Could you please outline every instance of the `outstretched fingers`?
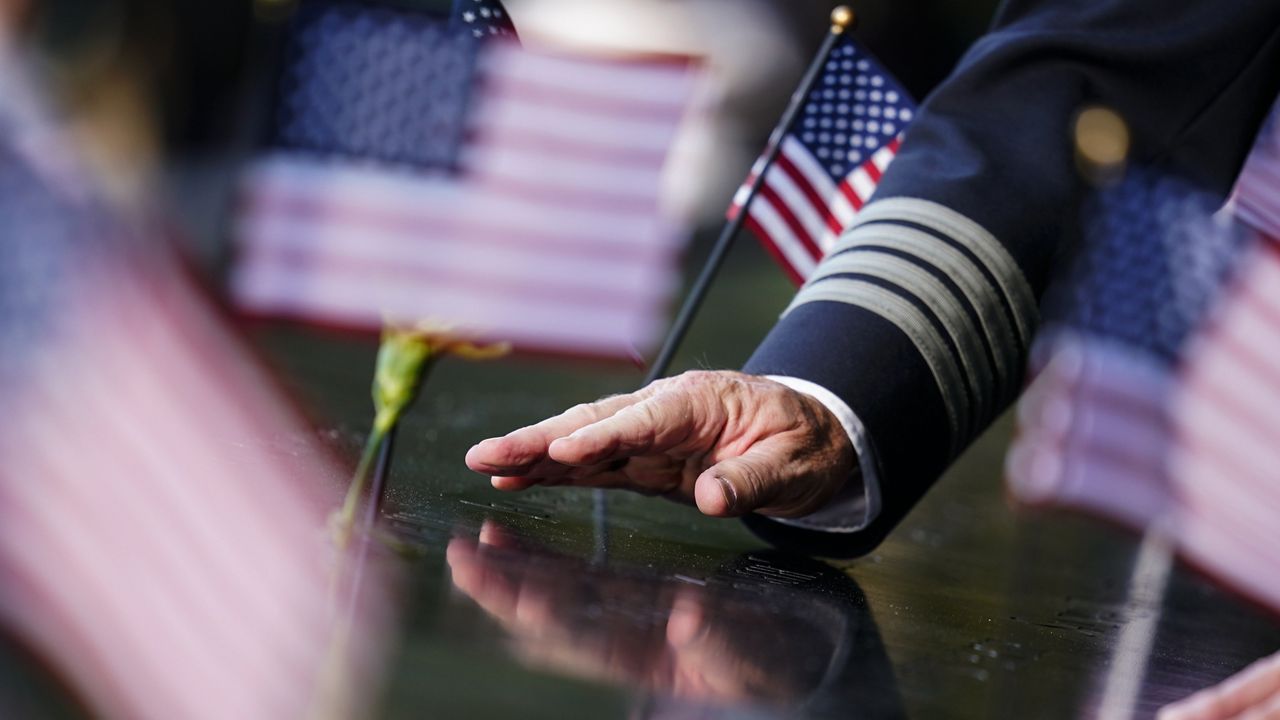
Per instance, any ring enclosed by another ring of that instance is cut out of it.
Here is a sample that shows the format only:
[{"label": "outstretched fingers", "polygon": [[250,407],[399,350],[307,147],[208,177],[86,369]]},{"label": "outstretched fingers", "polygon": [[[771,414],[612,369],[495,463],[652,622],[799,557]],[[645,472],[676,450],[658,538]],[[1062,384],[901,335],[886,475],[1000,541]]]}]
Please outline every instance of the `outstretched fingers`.
[{"label": "outstretched fingers", "polygon": [[486,440],[470,450],[465,461],[474,470],[492,475],[494,486],[501,490],[522,490],[535,485],[567,485],[629,489],[695,502],[706,515],[725,517],[757,512],[780,517],[797,517],[817,509],[836,492],[857,465],[853,449],[839,423],[818,402],[774,383],[725,372],[703,372],[662,380],[641,391],[574,408],[561,415],[500,438]]},{"label": "outstretched fingers", "polygon": [[503,437],[484,440],[467,451],[465,462],[474,471],[495,476],[495,485],[500,485],[498,480],[563,474],[568,469],[548,458],[548,447],[556,440],[600,420],[609,417],[639,400],[636,394],[609,397],[597,402],[576,406],[557,416],[515,431]]},{"label": "outstretched fingers", "polygon": [[608,417],[580,428],[568,436],[556,440],[550,445],[548,453],[552,459],[565,465],[585,467],[611,463],[637,456],[661,453],[674,449],[688,441],[698,427],[708,423],[695,412],[692,398],[686,393],[658,392],[643,400],[622,409]]}]

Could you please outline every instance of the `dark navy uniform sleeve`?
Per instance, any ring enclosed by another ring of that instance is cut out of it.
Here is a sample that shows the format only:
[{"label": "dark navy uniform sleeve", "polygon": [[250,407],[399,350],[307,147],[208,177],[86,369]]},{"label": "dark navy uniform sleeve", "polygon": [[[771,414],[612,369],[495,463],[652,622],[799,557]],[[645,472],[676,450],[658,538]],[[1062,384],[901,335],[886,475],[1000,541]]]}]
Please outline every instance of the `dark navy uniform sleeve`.
[{"label": "dark navy uniform sleeve", "polygon": [[873,199],[802,289],[744,369],[750,373],[796,377],[825,387],[845,401],[865,426],[877,463],[882,508],[869,527],[840,537],[754,518],[748,523],[775,542],[804,542],[810,551],[848,555],[870,549],[909,510],[953,460],[1016,398],[1037,317],[1037,306],[1061,249],[1075,234],[1083,185],[1075,165],[1070,126],[1080,108],[1095,103],[1115,109],[1131,124],[1133,162],[1164,166],[1225,197],[1269,108],[1280,90],[1280,3],[1256,0],[1013,0],[1002,7],[991,32],[968,52],[952,76],[926,101]]}]

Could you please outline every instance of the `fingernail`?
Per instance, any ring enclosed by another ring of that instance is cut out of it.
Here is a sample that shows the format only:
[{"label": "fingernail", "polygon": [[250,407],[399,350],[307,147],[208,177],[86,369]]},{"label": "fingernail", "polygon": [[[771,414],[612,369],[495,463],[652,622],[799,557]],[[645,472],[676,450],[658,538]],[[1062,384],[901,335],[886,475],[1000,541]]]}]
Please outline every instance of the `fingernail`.
[{"label": "fingernail", "polygon": [[722,490],[728,511],[734,511],[738,502],[738,498],[736,489],[728,479],[722,476],[715,476]]},{"label": "fingernail", "polygon": [[702,629],[697,612],[685,607],[676,607],[671,611],[667,624],[667,638],[670,643],[678,647],[686,646],[698,637]]}]

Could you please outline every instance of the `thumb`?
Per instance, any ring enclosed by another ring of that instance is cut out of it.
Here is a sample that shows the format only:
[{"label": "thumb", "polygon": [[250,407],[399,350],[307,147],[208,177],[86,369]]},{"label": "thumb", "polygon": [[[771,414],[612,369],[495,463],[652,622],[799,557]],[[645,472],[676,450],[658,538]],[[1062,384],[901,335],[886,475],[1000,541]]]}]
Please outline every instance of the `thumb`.
[{"label": "thumb", "polygon": [[724,460],[710,467],[699,476],[694,487],[694,499],[700,511],[711,517],[734,517],[744,515],[774,503],[782,489],[788,484],[784,477],[788,463],[788,455],[775,437],[755,444],[742,455]]}]

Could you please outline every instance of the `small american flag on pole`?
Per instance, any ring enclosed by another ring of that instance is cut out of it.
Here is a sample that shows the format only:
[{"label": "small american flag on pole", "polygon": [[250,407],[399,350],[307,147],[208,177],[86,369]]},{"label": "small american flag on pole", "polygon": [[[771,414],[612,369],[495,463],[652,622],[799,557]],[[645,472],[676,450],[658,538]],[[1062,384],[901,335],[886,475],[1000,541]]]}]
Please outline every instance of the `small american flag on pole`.
[{"label": "small american flag on pole", "polygon": [[[314,703],[343,695],[362,703],[367,690],[322,681],[326,653],[346,662],[359,686],[374,670],[373,617],[383,617],[371,602],[353,614],[353,655],[334,647],[334,614],[326,595],[338,556],[326,543],[326,515],[344,474],[184,272],[179,261],[138,222],[107,207],[69,149],[73,147],[34,91],[27,106],[13,76],[25,74],[0,57],[0,270],[0,514],[0,624],[56,672],[94,717],[148,720],[245,718],[263,720],[305,717]],[[366,599],[380,594],[380,571],[370,577]],[[334,717],[357,714],[357,708],[334,708]]]},{"label": "small american flag on pole", "polygon": [[665,160],[694,88],[695,72],[688,59],[606,57],[527,51],[502,39],[479,47],[430,17],[330,2],[299,19],[274,147],[253,165],[245,186],[232,288],[240,306],[250,311],[370,330],[391,322],[438,321],[484,339],[510,341],[521,349],[629,359],[659,338],[684,238],[660,207],[659,193]]},{"label": "small american flag on pole", "polygon": [[1121,185],[1099,191],[1086,210],[1086,231],[1068,265],[1045,295],[1044,324],[1032,349],[1032,383],[1019,404],[1020,434],[1010,454],[1010,481],[1016,494],[1034,503],[1042,500],[1094,510],[1141,527],[1169,512],[1169,458],[1175,443],[1171,402],[1177,387],[1177,372],[1189,342],[1216,300],[1239,255],[1244,238],[1211,220],[1214,202],[1184,181],[1142,168],[1131,168]]},{"label": "small american flag on pole", "polygon": [[1280,238],[1280,104],[1277,104],[1246,161],[1228,206],[1242,222],[1273,238]]},{"label": "small american flag on pole", "polygon": [[898,151],[904,129],[914,117],[917,106],[900,84],[846,32],[827,59],[821,75],[805,99],[803,108],[792,127],[786,129],[776,161],[770,165],[758,195],[753,200],[749,191],[767,161],[762,157],[732,202],[730,217],[746,208],[746,224],[798,285],[803,282],[874,192],[882,175]]},{"label": "small american flag on pole", "polygon": [[1280,558],[1274,550],[1280,546],[1280,488],[1275,472],[1280,465],[1280,285],[1280,108],[1278,104],[1246,162],[1229,208],[1254,237],[1209,320],[1188,348],[1174,405],[1175,429],[1180,445],[1172,461],[1176,488],[1183,505],[1182,544],[1189,558],[1280,612]]},{"label": "small american flag on pole", "polygon": [[1019,406],[1019,433],[1008,458],[1010,488],[1025,502],[1081,508],[1138,527],[1159,526],[1188,559],[1241,592],[1280,610],[1280,523],[1275,522],[1280,496],[1274,472],[1280,463],[1277,423],[1280,400],[1280,271],[1280,188],[1271,179],[1280,159],[1280,127],[1274,119],[1247,161],[1232,203],[1215,215],[1216,203],[1182,181],[1143,169],[1131,170],[1121,186],[1100,192],[1072,267],[1046,299],[1046,323],[1033,351],[1034,380]]}]

